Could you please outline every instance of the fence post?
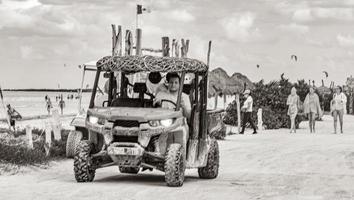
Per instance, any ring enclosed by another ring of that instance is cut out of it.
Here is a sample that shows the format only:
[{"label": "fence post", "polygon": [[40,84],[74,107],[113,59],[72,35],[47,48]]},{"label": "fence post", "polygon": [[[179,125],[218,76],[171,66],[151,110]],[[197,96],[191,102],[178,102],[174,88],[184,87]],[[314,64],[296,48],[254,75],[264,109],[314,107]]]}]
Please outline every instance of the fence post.
[{"label": "fence post", "polygon": [[258,119],[258,123],[257,127],[258,125],[258,130],[263,130],[263,125],[262,114],[262,110],[263,109],[259,108],[257,114]]},{"label": "fence post", "polygon": [[238,124],[237,122],[238,126],[238,133],[240,133],[241,129],[241,113],[240,108],[241,110],[240,105],[240,96],[237,92],[235,99],[236,97],[237,111],[237,116]]},{"label": "fence post", "polygon": [[46,155],[49,156],[52,140],[51,135],[51,124],[50,122],[46,122],[45,127],[45,143],[44,148],[45,146]]},{"label": "fence post", "polygon": [[32,127],[29,125],[27,125],[26,128],[26,134],[28,141],[28,147],[29,149],[33,149],[33,144],[32,131]]}]

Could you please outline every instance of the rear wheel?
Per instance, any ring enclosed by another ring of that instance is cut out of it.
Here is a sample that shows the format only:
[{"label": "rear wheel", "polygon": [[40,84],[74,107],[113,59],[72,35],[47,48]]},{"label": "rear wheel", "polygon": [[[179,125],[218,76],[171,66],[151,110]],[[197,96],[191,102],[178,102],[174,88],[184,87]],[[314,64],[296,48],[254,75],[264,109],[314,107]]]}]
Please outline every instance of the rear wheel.
[{"label": "rear wheel", "polygon": [[70,131],[67,139],[66,146],[66,157],[69,158],[73,158],[75,155],[76,146],[79,144],[82,139],[83,135],[82,132],[78,131]]},{"label": "rear wheel", "polygon": [[167,184],[167,186],[174,187],[178,187],[182,186],[184,181],[185,165],[184,151],[182,145],[178,144],[171,144],[168,150],[166,155],[164,168],[165,170],[165,180]]},{"label": "rear wheel", "polygon": [[138,174],[138,173],[140,169],[139,167],[119,167],[120,172],[123,173]]},{"label": "rear wheel", "polygon": [[76,153],[74,159],[74,169],[75,179],[79,182],[92,182],[95,176],[95,169],[92,162],[91,153],[92,153],[94,148],[93,144],[90,141],[84,140],[79,143],[79,144],[76,148]]},{"label": "rear wheel", "polygon": [[208,179],[212,179],[217,177],[218,176],[219,162],[219,149],[217,141],[214,139],[211,140],[211,145],[208,153],[207,164],[205,167],[198,168],[198,173],[200,178]]}]

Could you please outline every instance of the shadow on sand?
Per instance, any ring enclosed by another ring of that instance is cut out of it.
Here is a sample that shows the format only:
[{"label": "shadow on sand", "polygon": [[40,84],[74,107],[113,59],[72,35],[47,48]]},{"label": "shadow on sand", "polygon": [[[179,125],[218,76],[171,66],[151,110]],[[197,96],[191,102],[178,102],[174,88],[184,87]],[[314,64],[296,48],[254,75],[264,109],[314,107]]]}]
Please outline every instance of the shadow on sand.
[{"label": "shadow on sand", "polygon": [[[166,186],[165,179],[163,174],[149,174],[145,173],[147,174],[120,174],[112,176],[108,176],[103,178],[93,180],[95,181],[93,182],[100,183],[111,183],[118,184],[116,183],[132,184],[136,185],[137,184],[141,185],[160,186]],[[185,176],[184,184],[187,184],[191,182],[195,182],[204,181],[198,177],[194,176]]]}]

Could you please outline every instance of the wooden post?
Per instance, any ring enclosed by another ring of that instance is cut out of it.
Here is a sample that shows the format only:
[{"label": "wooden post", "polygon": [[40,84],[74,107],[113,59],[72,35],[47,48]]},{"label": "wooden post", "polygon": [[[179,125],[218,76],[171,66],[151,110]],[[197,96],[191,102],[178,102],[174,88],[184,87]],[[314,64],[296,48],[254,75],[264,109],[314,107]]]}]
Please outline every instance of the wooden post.
[{"label": "wooden post", "polygon": [[142,30],[138,28],[137,30],[136,28],[136,55],[139,56],[141,55],[142,39]]},{"label": "wooden post", "polygon": [[32,131],[32,127],[29,125],[27,125],[26,128],[26,134],[28,142],[28,147],[29,149],[33,149],[33,144]]},{"label": "wooden post", "polygon": [[169,57],[170,55],[169,50],[170,52],[169,42],[169,38],[167,37],[162,37],[162,56],[165,57]]},{"label": "wooden post", "polygon": [[235,97],[236,98],[237,112],[237,116],[238,124],[237,122],[238,126],[238,133],[240,133],[241,127],[241,112],[240,108],[241,110],[240,105],[240,96],[238,92]]},{"label": "wooden post", "polygon": [[49,156],[52,140],[51,135],[51,126],[50,122],[46,122],[45,127],[45,143],[44,148],[45,146],[46,155]]},{"label": "wooden post", "polygon": [[186,57],[189,49],[189,41],[187,38],[186,42],[184,39],[181,39],[181,46],[182,44],[181,51],[181,57]]},{"label": "wooden post", "polygon": [[53,115],[52,128],[54,135],[54,139],[57,140],[61,140],[61,124],[58,110],[56,109],[54,109],[53,112],[52,117]]},{"label": "wooden post", "polygon": [[214,105],[214,109],[217,109],[218,101],[218,95],[220,94],[216,94],[215,97]]},{"label": "wooden post", "polygon": [[223,98],[224,102],[223,109],[226,109],[226,94],[224,94]]},{"label": "wooden post", "polygon": [[257,127],[258,125],[258,130],[263,130],[263,125],[262,114],[262,110],[263,109],[259,108],[257,114],[258,119],[257,122],[258,120],[258,124]]},{"label": "wooden post", "polygon": [[112,56],[116,56],[117,55],[121,56],[122,54],[122,30],[121,26],[118,26],[118,31],[116,25],[112,24]]},{"label": "wooden post", "polygon": [[126,56],[131,55],[132,55],[133,45],[133,41],[132,32],[130,30],[126,30],[125,41],[125,54]]}]

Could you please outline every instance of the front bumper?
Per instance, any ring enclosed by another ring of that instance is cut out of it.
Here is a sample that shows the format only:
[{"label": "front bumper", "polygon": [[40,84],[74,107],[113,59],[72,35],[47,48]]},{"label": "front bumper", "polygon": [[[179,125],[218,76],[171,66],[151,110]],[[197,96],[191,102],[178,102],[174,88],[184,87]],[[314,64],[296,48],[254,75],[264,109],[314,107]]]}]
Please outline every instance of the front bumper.
[{"label": "front bumper", "polygon": [[113,142],[107,149],[107,153],[117,165],[127,167],[135,167],[140,165],[141,164],[144,152],[144,148],[139,145],[140,144],[132,143],[127,143]]}]

